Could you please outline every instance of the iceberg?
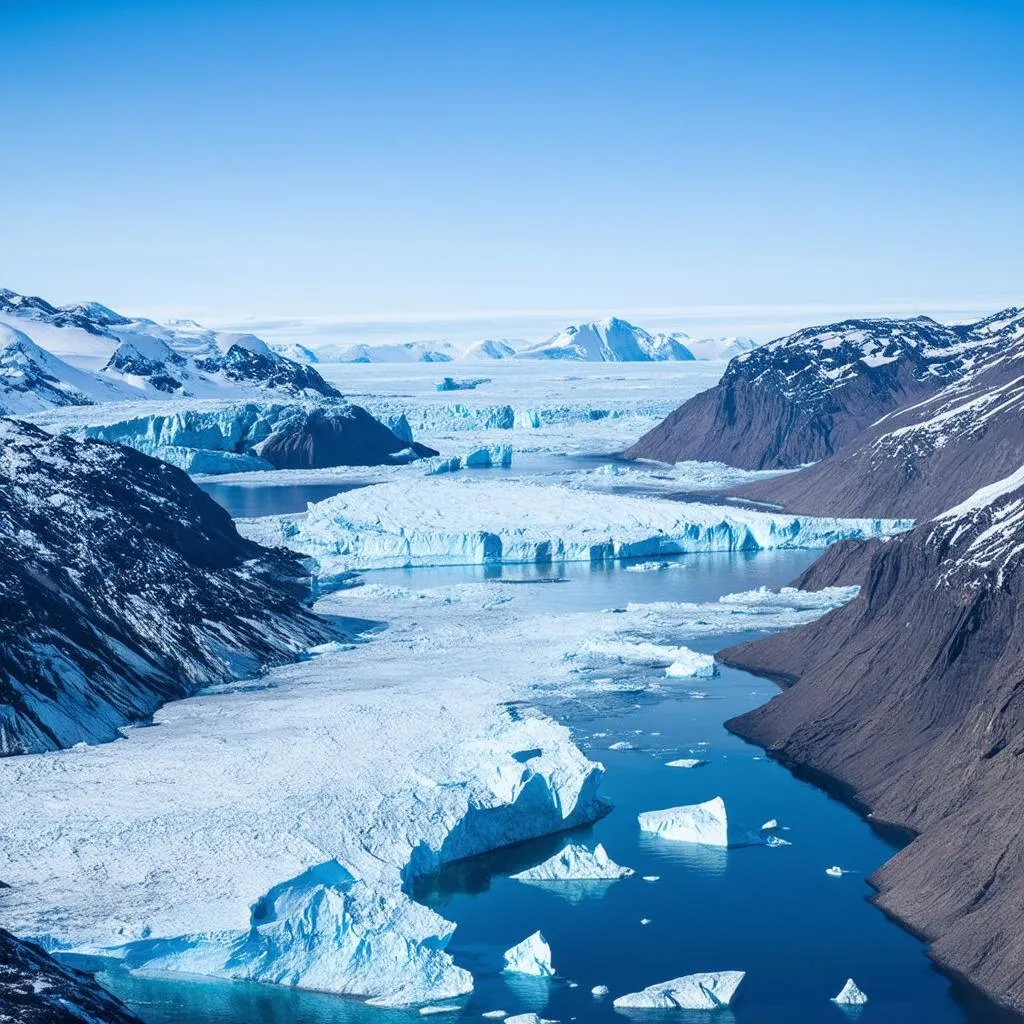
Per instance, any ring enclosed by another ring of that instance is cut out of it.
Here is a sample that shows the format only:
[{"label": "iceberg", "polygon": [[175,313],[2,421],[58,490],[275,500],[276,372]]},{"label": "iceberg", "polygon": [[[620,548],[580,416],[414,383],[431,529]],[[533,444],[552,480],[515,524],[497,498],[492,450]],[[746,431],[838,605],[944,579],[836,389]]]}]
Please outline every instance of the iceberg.
[{"label": "iceberg", "polygon": [[741,971],[701,973],[680,977],[670,981],[650,986],[641,991],[616,998],[613,1004],[616,1009],[674,1009],[713,1010],[730,1005],[737,989],[746,974]]},{"label": "iceberg", "polygon": [[831,866],[825,869],[826,876],[834,877],[842,877],[846,872],[840,866]]},{"label": "iceberg", "polygon": [[443,1004],[439,1005],[431,1005],[420,1007],[418,1012],[422,1016],[428,1016],[455,1013],[459,1012],[464,1008],[459,1004]]},{"label": "iceberg", "polygon": [[868,1003],[868,997],[856,984],[852,978],[849,978],[840,992],[831,1000],[837,1004],[845,1006],[860,1006]]},{"label": "iceberg", "polygon": [[505,1018],[506,1024],[543,1024],[542,1019],[535,1013],[531,1013],[519,1014]]},{"label": "iceberg", "polygon": [[552,965],[550,948],[540,931],[537,931],[505,952],[504,957],[505,966],[503,970],[508,973],[514,973],[542,977],[553,977],[555,973]]},{"label": "iceberg", "polygon": [[681,758],[666,762],[666,767],[689,769],[705,766],[709,763],[705,760],[694,758]]},{"label": "iceberg", "polygon": [[609,988],[605,985],[596,985],[591,990],[591,994],[596,998],[605,998],[609,993]]},{"label": "iceberg", "polygon": [[641,813],[638,817],[641,830],[669,840],[722,847],[729,846],[727,816],[724,801],[718,796],[711,800],[700,804],[680,806],[662,810]]},{"label": "iceberg", "polygon": [[285,546],[318,560],[322,578],[354,569],[446,565],[547,564],[566,561],[604,563],[688,552],[739,551],[825,547],[838,539],[883,536],[908,528],[910,522],[889,520],[821,519],[662,499],[579,491],[568,487],[483,476],[471,479],[463,474],[423,476],[345,492],[309,506],[306,514],[268,517],[239,524],[248,537],[275,546]]},{"label": "iceberg", "polygon": [[683,653],[665,669],[665,676],[671,678],[713,678],[717,673],[717,666],[713,656],[701,654],[684,647],[679,649]]},{"label": "iceberg", "polygon": [[516,880],[534,882],[554,882],[580,880],[615,880],[631,876],[635,873],[631,868],[620,866],[610,859],[603,845],[599,844],[591,851],[582,845],[569,844],[548,860],[534,867],[510,876]]},{"label": "iceberg", "polygon": [[775,830],[779,828],[779,824],[777,820],[773,818],[765,822],[761,827],[761,831],[766,831]]},{"label": "iceberg", "polygon": [[474,448],[463,456],[436,457],[426,464],[425,475],[435,476],[457,472],[463,469],[498,468],[511,468],[513,459],[513,447],[508,444],[497,444]]}]

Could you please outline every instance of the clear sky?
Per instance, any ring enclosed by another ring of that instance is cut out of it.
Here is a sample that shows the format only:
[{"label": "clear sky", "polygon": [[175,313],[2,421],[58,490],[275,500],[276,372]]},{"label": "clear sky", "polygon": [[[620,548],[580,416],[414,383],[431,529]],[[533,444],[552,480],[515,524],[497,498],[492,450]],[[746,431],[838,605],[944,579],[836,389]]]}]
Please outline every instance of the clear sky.
[{"label": "clear sky", "polygon": [[876,310],[970,311],[1024,301],[1024,2],[859,2],[438,2],[308,3],[175,0],[3,0],[1,85],[5,114],[0,196],[0,284],[62,302],[92,297],[131,313],[194,315],[207,321],[397,323],[414,334],[461,322],[529,336],[537,323],[612,312],[698,331],[774,317],[805,322]]}]

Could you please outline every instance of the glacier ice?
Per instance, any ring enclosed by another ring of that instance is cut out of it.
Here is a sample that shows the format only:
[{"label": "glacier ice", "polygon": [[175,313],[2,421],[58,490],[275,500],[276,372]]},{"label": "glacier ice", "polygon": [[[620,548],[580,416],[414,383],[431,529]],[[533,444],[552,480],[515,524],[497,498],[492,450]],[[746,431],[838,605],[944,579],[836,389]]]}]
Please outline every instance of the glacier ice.
[{"label": "glacier ice", "polygon": [[690,769],[707,765],[708,761],[695,758],[680,758],[665,763],[667,767]]},{"label": "glacier ice", "polygon": [[546,564],[562,561],[613,562],[647,556],[708,551],[742,551],[824,547],[838,539],[886,535],[907,528],[903,521],[820,519],[626,495],[585,492],[562,486],[458,475],[426,476],[345,492],[309,506],[307,514],[250,520],[240,526],[250,538],[274,545],[284,545],[318,560],[322,578],[354,569],[440,565],[520,563]]},{"label": "glacier ice", "polygon": [[550,947],[541,933],[537,931],[506,951],[504,955],[504,972],[522,974],[540,977],[553,977],[555,973],[552,964]]},{"label": "glacier ice", "polygon": [[605,998],[609,993],[609,988],[605,985],[596,985],[591,990],[591,994],[596,998]]},{"label": "glacier ice", "polygon": [[434,476],[457,472],[463,469],[498,468],[511,468],[513,460],[513,447],[509,444],[495,444],[477,447],[472,449],[462,456],[458,455],[432,458],[425,465],[425,474]]},{"label": "glacier ice", "polygon": [[762,824],[761,829],[763,831],[775,830],[779,828],[779,824],[777,820],[773,818],[769,820]]},{"label": "glacier ice", "polygon": [[514,880],[537,882],[554,882],[578,880],[616,880],[634,875],[633,869],[621,866],[612,861],[602,844],[597,844],[593,851],[582,845],[571,843],[545,862],[511,876]]},{"label": "glacier ice", "polygon": [[860,1006],[868,1003],[868,997],[856,984],[851,977],[846,982],[842,989],[832,1000],[834,1002],[840,1005],[849,1006]]},{"label": "glacier ice", "polygon": [[519,1014],[505,1018],[506,1024],[543,1024],[542,1020],[537,1013],[530,1012],[530,1013]]},{"label": "glacier ice", "polygon": [[434,1005],[421,1006],[418,1011],[421,1016],[430,1016],[460,1012],[464,1008],[459,1004],[440,1004]]},{"label": "glacier ice", "polygon": [[665,670],[665,676],[672,678],[713,678],[717,673],[717,666],[713,656],[698,653],[683,647],[679,649],[681,653]]},{"label": "glacier ice", "polygon": [[831,866],[825,869],[826,876],[834,877],[842,877],[846,872],[840,866]]},{"label": "glacier ice", "polygon": [[722,847],[729,846],[727,816],[724,802],[721,797],[716,797],[700,804],[679,806],[662,810],[641,813],[638,817],[641,830],[670,840]]},{"label": "glacier ice", "polygon": [[648,987],[639,992],[626,995],[615,999],[613,1005],[621,1009],[677,1009],[712,1010],[730,1005],[737,989],[744,977],[745,971],[725,971],[688,975]]}]

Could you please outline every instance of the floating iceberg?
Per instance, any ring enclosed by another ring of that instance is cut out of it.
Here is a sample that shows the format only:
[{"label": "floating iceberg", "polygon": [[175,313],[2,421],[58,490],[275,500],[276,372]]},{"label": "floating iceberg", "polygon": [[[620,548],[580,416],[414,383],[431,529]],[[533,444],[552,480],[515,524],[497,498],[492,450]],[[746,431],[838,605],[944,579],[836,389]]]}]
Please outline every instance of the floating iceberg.
[{"label": "floating iceberg", "polygon": [[482,1018],[487,1019],[493,1019],[500,1020],[508,1017],[507,1011],[499,1010],[486,1011],[481,1014]]},{"label": "floating iceberg", "polygon": [[839,994],[833,997],[832,1001],[840,1005],[849,1006],[860,1006],[868,1003],[868,997],[856,984],[851,977],[846,982]]},{"label": "floating iceberg", "polygon": [[682,806],[656,811],[641,813],[638,817],[641,830],[670,840],[722,847],[729,846],[727,816],[724,802],[719,796],[700,804]]},{"label": "floating iceberg", "polygon": [[511,468],[513,459],[513,447],[508,444],[497,444],[475,448],[463,456],[440,457],[429,460],[426,466],[425,475],[436,476],[457,472],[465,468],[473,469],[486,468]]},{"label": "floating iceberg", "polygon": [[542,977],[553,977],[555,973],[552,964],[550,947],[539,930],[505,952],[504,957],[505,965],[503,969],[506,972]]},{"label": "floating iceberg", "polygon": [[639,992],[626,995],[615,999],[613,1005],[619,1009],[678,1009],[713,1010],[730,1005],[735,993],[745,974],[742,970],[721,972],[701,973],[680,977],[670,981],[650,986]]},{"label": "floating iceberg", "polygon": [[440,1005],[431,1005],[420,1007],[418,1012],[422,1016],[428,1016],[444,1014],[448,1014],[460,1012],[463,1008],[460,1004],[442,1004]]},{"label": "floating iceberg", "polygon": [[321,576],[330,577],[346,570],[412,566],[521,563],[547,564],[564,561],[611,562],[644,556],[715,551],[755,551],[765,549],[820,548],[840,539],[886,535],[909,527],[909,521],[819,519],[625,495],[585,492],[558,485],[543,485],[484,476],[472,479],[460,474],[452,476],[424,476],[345,492],[309,506],[307,514],[266,518],[239,524],[251,539],[288,547],[319,560]]},{"label": "floating iceberg", "polygon": [[717,674],[717,667],[713,656],[698,653],[684,647],[679,649],[683,653],[665,669],[665,676],[672,678],[711,678]]},{"label": "floating iceberg", "polygon": [[652,919],[648,918],[642,918],[639,923],[643,926],[650,924]]},{"label": "floating iceberg", "polygon": [[765,822],[761,827],[761,831],[768,831],[775,830],[779,828],[779,824],[777,820],[773,818]]},{"label": "floating iceberg", "polygon": [[660,880],[660,876],[654,875],[643,875],[643,881],[650,882],[656,882]]},{"label": "floating iceberg", "polygon": [[535,1013],[531,1013],[519,1014],[505,1018],[505,1024],[543,1024],[542,1019]]},{"label": "floating iceberg", "polygon": [[705,760],[694,758],[681,758],[666,762],[666,766],[676,768],[690,769],[705,766],[709,763]]},{"label": "floating iceberg", "polygon": [[596,985],[591,990],[591,994],[596,998],[605,998],[609,993],[609,988],[605,985]]},{"label": "floating iceberg", "polygon": [[616,880],[634,875],[633,869],[620,866],[610,859],[603,845],[599,844],[591,851],[582,845],[569,844],[551,858],[541,864],[511,876],[515,880],[534,882],[551,882],[581,880]]},{"label": "floating iceberg", "polygon": [[846,872],[840,866],[831,866],[825,869],[826,876],[834,877],[842,877]]}]

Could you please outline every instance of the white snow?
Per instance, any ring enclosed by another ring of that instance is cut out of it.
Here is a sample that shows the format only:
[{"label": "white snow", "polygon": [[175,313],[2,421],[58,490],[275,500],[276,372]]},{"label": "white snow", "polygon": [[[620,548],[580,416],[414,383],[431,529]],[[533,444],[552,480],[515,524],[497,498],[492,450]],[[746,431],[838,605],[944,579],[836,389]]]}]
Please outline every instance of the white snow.
[{"label": "white snow", "polygon": [[459,475],[448,477],[429,476],[350,491],[310,505],[307,514],[243,521],[239,527],[246,536],[266,544],[285,546],[317,559],[322,580],[353,570],[391,567],[576,561],[605,562],[678,553],[824,547],[838,539],[884,536],[909,528],[909,522],[877,519],[820,519],[614,494],[585,493],[566,487],[484,477],[469,479]]},{"label": "white snow", "polygon": [[550,947],[539,930],[505,952],[504,957],[504,972],[522,974],[540,977],[553,977],[555,973],[552,963]]},{"label": "white snow", "polygon": [[856,984],[851,977],[846,982],[842,989],[836,996],[832,998],[832,1001],[840,1005],[851,1006],[859,1006],[868,1003],[868,997]]},{"label": "white snow", "polygon": [[633,869],[621,866],[612,861],[602,844],[598,844],[592,851],[582,845],[571,843],[545,862],[511,876],[515,880],[534,882],[557,882],[579,880],[616,880],[634,875]]},{"label": "white snow", "polygon": [[661,810],[641,813],[638,817],[641,830],[669,840],[724,847],[729,845],[727,816],[724,802],[719,796],[700,804],[679,806]]},{"label": "white snow", "polygon": [[614,1000],[613,1006],[620,1009],[674,1009],[713,1010],[730,1004],[744,976],[743,971],[723,971],[688,975],[648,987],[639,992],[619,997]]},{"label": "white snow", "polygon": [[665,675],[670,678],[713,678],[717,673],[717,666],[713,656],[701,654],[685,648],[680,648],[684,653],[665,669]]}]

